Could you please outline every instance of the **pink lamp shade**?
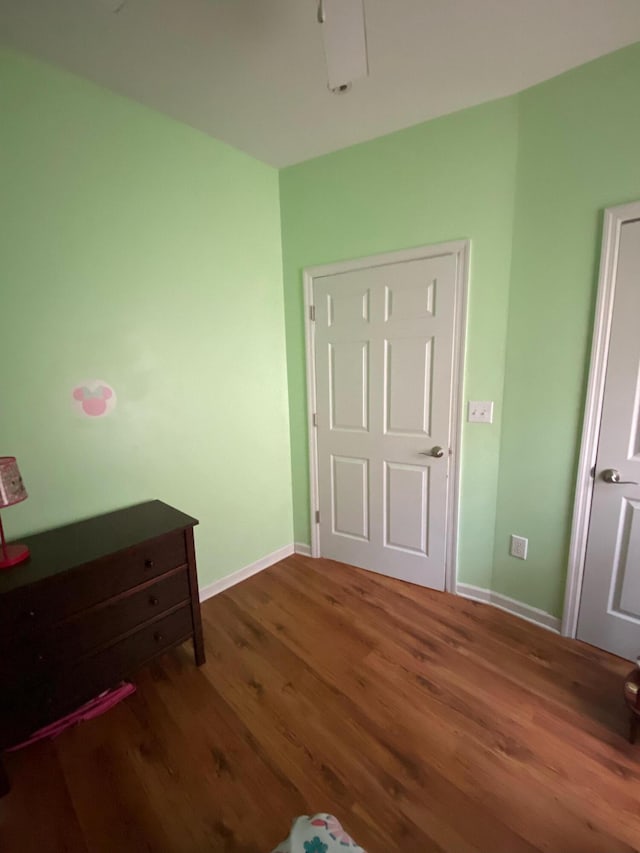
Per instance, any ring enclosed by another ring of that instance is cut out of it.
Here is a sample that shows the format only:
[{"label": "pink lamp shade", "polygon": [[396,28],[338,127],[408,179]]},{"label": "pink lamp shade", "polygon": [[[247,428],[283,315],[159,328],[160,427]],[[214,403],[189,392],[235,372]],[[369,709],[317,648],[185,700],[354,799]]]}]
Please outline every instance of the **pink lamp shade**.
[{"label": "pink lamp shade", "polygon": [[[6,507],[19,503],[28,497],[15,457],[0,457],[0,507]],[[6,544],[2,523],[0,518],[0,538],[1,542],[0,559],[0,569],[9,568],[29,558],[29,551],[26,545],[18,544]]]}]

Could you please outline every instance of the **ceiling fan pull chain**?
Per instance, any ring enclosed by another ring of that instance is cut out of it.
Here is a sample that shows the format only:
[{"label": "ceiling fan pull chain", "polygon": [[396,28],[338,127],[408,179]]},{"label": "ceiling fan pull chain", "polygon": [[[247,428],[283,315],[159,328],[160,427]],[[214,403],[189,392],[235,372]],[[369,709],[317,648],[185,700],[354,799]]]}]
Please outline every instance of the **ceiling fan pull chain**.
[{"label": "ceiling fan pull chain", "polygon": [[318,0],[317,21],[322,24],[325,23],[326,17],[325,11],[324,0]]}]

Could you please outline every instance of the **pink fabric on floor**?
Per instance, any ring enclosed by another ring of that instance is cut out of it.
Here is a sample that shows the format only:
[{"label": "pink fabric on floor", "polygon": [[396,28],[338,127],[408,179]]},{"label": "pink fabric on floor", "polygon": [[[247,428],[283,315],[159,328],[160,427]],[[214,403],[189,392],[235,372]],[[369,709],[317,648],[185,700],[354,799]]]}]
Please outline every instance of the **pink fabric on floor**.
[{"label": "pink fabric on floor", "polygon": [[11,753],[43,739],[52,739],[58,736],[68,728],[81,722],[90,720],[105,713],[124,699],[136,691],[136,686],[125,681],[117,687],[102,693],[69,714],[52,723],[38,730],[25,741],[6,750]]}]

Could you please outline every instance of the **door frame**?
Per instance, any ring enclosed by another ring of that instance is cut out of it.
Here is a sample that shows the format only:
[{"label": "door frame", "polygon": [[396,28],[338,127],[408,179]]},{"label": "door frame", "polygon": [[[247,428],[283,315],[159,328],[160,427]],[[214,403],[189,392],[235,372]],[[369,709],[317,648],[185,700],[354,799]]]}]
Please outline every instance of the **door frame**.
[{"label": "door frame", "polygon": [[594,484],[593,470],[596,463],[599,439],[614,304],[621,228],[624,223],[640,219],[640,201],[605,209],[604,213],[603,232],[598,285],[587,392],[577,476],[562,624],[562,635],[572,638],[576,637],[583,581]]},{"label": "door frame", "polygon": [[457,258],[455,288],[453,366],[452,375],[453,392],[450,406],[452,459],[447,500],[447,532],[445,572],[445,590],[455,592],[457,568],[457,543],[460,491],[461,459],[461,442],[467,321],[467,309],[471,242],[467,239],[429,245],[368,256],[357,259],[304,268],[303,273],[305,333],[310,503],[311,557],[320,557],[319,523],[316,521],[319,503],[317,429],[314,423],[316,408],[316,371],[315,356],[314,283],[316,279],[367,268],[426,258],[453,255]]}]

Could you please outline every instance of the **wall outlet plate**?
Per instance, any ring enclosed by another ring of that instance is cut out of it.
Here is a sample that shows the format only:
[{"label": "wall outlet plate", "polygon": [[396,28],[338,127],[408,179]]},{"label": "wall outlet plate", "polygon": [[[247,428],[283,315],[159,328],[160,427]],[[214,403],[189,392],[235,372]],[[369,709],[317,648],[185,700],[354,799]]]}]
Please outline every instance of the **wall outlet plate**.
[{"label": "wall outlet plate", "polygon": [[493,401],[468,401],[468,422],[477,423],[493,423]]},{"label": "wall outlet plate", "polygon": [[524,560],[527,560],[528,543],[528,539],[526,538],[515,535],[511,535],[510,554],[514,557]]}]

